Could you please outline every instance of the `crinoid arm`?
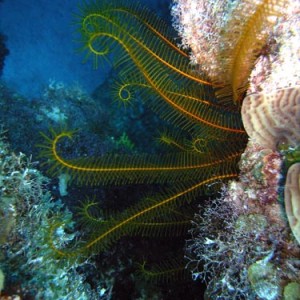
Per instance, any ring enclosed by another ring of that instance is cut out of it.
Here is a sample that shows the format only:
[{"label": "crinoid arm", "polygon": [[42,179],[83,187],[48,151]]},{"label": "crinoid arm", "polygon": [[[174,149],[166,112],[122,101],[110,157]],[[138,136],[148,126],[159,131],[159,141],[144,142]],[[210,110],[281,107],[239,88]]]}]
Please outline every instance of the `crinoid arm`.
[{"label": "crinoid arm", "polygon": [[88,185],[92,186],[99,185],[119,185],[131,183],[162,183],[179,181],[184,182],[197,178],[200,180],[215,172],[221,165],[229,167],[236,166],[241,153],[238,151],[231,151],[231,147],[227,153],[224,149],[225,156],[211,156],[205,154],[201,155],[197,152],[182,152],[163,155],[150,155],[146,154],[134,155],[106,155],[99,157],[69,158],[64,158],[63,153],[60,153],[59,148],[60,143],[67,139],[72,139],[74,133],[70,131],[64,131],[56,133],[53,129],[50,136],[43,134],[44,142],[40,146],[42,150],[41,156],[47,158],[46,164],[49,166],[48,171],[51,174],[56,176],[62,173],[66,173],[70,175],[71,179],[82,185]]},{"label": "crinoid arm", "polygon": [[240,104],[247,89],[249,84],[248,80],[256,60],[259,56],[267,43],[269,38],[278,18],[283,15],[285,8],[288,4],[288,1],[282,0],[273,0],[251,1],[247,0],[237,7],[232,17],[226,26],[226,29],[221,37],[227,46],[220,54],[220,60],[223,65],[223,79],[225,87],[219,89],[217,92],[218,97],[227,101],[232,102],[232,97],[235,103]]},{"label": "crinoid arm", "polygon": [[[218,183],[238,177],[237,174],[233,172],[224,172],[223,167],[220,167],[216,172],[217,175],[213,176],[191,185],[182,185],[174,191],[165,194],[161,194],[154,200],[149,201],[147,198],[136,205],[126,210],[110,220],[88,230],[89,234],[85,241],[81,243],[77,246],[71,249],[60,249],[55,247],[55,242],[50,238],[61,225],[64,225],[58,222],[54,223],[49,234],[49,241],[52,249],[60,256],[71,257],[80,253],[86,253],[88,254],[95,253],[106,250],[124,235],[140,235],[143,231],[143,226],[139,227],[141,223],[146,224],[146,223],[150,224],[153,220],[166,212],[166,209],[174,209],[193,200],[198,195],[206,189],[207,185]],[[161,230],[154,226],[148,228],[148,232],[147,235],[161,235]],[[164,228],[167,229],[168,225]]]},{"label": "crinoid arm", "polygon": [[[109,48],[115,50],[114,61],[115,66],[122,66],[122,78],[126,78],[125,86],[135,89],[142,89],[151,95],[146,102],[158,113],[167,120],[173,122],[178,126],[188,128],[193,127],[195,123],[205,127],[213,128],[217,131],[238,134],[245,134],[240,118],[239,110],[229,105],[218,105],[213,88],[214,84],[200,77],[192,68],[188,57],[171,42],[172,38],[167,36],[169,31],[163,30],[164,34],[159,34],[164,24],[156,20],[148,21],[152,18],[149,13],[139,14],[140,9],[137,10],[130,6],[117,6],[106,1],[89,6],[84,6],[79,17],[79,28],[85,50],[97,57],[106,56]],[[138,80],[136,80],[137,75],[132,76],[132,74],[139,74]]]}]

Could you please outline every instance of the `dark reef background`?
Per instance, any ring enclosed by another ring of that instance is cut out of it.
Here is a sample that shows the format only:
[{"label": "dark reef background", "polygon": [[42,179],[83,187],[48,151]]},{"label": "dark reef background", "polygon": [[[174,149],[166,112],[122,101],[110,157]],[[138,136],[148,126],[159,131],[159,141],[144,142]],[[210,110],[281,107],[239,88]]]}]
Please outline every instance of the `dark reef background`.
[{"label": "dark reef background", "polygon": [[[87,132],[87,126],[92,127],[92,131],[103,130],[103,124],[108,131],[121,136],[126,128],[133,128],[133,123],[124,128],[124,123],[130,119],[136,122],[133,132],[145,129],[140,127],[140,121],[147,113],[142,106],[138,105],[136,110],[127,112],[128,116],[124,116],[124,110],[119,110],[117,105],[112,106],[112,96],[104,92],[109,90],[110,83],[116,74],[109,64],[102,64],[101,68],[95,69],[91,58],[85,62],[85,54],[79,51],[81,45],[77,40],[76,13],[78,13],[81,1],[77,0],[62,1],[6,0],[0,2],[0,69],[2,73],[0,84],[0,103],[1,107],[0,118],[3,125],[11,129],[8,134],[9,141],[14,149],[30,154],[37,155],[35,145],[38,141],[38,132],[47,130],[57,125],[54,119],[55,108],[59,108],[58,117],[65,118],[67,125],[73,128],[80,128]],[[144,1],[140,4],[151,9],[171,26],[170,8],[171,0]],[[88,103],[83,98],[88,95],[92,95],[93,99]],[[134,136],[132,140],[139,140],[143,137]],[[61,90],[68,89],[67,93]],[[153,124],[152,132],[156,125]],[[113,129],[109,128],[112,123]]]}]

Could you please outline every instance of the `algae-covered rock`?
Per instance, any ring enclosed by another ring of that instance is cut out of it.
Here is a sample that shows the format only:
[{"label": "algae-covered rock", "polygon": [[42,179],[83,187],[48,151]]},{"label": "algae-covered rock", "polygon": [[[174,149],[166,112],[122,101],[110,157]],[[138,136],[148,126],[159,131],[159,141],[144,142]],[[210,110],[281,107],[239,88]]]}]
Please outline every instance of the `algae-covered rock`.
[{"label": "algae-covered rock", "polygon": [[252,264],[248,269],[248,279],[251,285],[252,289],[259,298],[265,300],[274,300],[278,298],[280,294],[280,286],[278,282],[277,273],[275,266],[271,263],[265,260],[261,260]]},{"label": "algae-covered rock", "polygon": [[0,199],[0,245],[2,245],[6,243],[11,231],[15,226],[16,220],[16,214],[15,205],[14,205],[16,200],[14,196],[3,197],[3,195]]},{"label": "algae-covered rock", "polygon": [[291,282],[285,286],[284,289],[283,296],[283,300],[300,300],[300,284],[296,282]]},{"label": "algae-covered rock", "polygon": [[1,291],[5,288],[4,287],[5,276],[2,270],[0,268],[0,293],[1,295]]},{"label": "algae-covered rock", "polygon": [[260,214],[250,214],[248,215],[240,215],[237,220],[235,224],[235,226],[236,230],[241,231],[248,233],[252,232],[256,234],[258,234],[264,231],[268,224],[266,217]]}]

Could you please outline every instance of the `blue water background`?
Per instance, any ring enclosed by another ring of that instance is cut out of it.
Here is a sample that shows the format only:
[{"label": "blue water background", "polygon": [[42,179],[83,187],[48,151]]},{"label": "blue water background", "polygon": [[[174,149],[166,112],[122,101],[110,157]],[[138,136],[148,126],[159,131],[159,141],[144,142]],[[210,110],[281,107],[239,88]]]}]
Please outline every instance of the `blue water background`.
[{"label": "blue water background", "polygon": [[[83,1],[73,0],[64,1],[60,0],[53,1],[45,0],[5,0],[0,6],[0,32],[7,36],[7,46],[11,52],[6,58],[2,79],[9,86],[28,98],[37,97],[41,94],[44,87],[52,80],[62,82],[67,85],[78,83],[83,89],[89,93],[93,91],[97,86],[103,82],[109,70],[108,66],[99,70],[95,70],[91,62],[83,64],[84,54],[77,51],[81,46],[76,40],[77,35],[74,15],[78,10],[78,6]],[[145,5],[152,8],[160,14],[168,13],[169,1],[160,0],[150,1],[144,0]]]}]

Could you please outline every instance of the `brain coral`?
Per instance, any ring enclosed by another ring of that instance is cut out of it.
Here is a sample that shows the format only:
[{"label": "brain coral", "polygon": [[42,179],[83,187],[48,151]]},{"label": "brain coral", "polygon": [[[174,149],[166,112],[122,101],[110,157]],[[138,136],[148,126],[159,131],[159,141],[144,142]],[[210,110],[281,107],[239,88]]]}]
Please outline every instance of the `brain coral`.
[{"label": "brain coral", "polygon": [[262,146],[275,150],[279,144],[285,143],[290,146],[296,146],[300,144],[300,87],[295,87],[277,90],[271,93],[262,93],[249,95],[244,99],[242,107],[242,117],[244,126],[246,131],[252,140]]},{"label": "brain coral", "polygon": [[288,171],[286,181],[284,194],[285,202],[285,208],[289,223],[292,231],[295,237],[300,245],[300,163],[296,163],[291,166]]}]

